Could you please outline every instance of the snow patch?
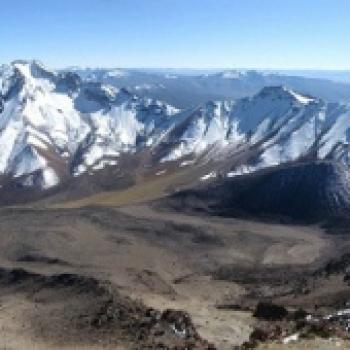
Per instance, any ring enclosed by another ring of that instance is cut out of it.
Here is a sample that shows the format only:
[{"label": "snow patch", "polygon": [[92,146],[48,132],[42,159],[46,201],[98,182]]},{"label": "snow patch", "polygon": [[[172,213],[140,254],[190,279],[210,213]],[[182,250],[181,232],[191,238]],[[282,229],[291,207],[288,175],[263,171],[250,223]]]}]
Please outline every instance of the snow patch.
[{"label": "snow patch", "polygon": [[211,172],[205,175],[200,178],[201,181],[206,181],[210,179],[215,178],[217,177],[217,173],[214,171]]},{"label": "snow patch", "polygon": [[51,168],[47,167],[42,172],[42,188],[46,190],[47,189],[51,188],[59,184],[60,180],[55,171]]},{"label": "snow patch", "polygon": [[299,337],[299,333],[294,333],[296,334],[293,334],[284,338],[283,339],[282,343],[286,345],[292,342],[294,342],[298,341]]},{"label": "snow patch", "polygon": [[233,177],[245,175],[250,173],[256,170],[256,168],[248,165],[243,165],[236,168],[236,169],[227,173],[226,176],[230,178]]},{"label": "snow patch", "polygon": [[180,167],[185,167],[191,165],[195,163],[195,160],[186,160],[188,161],[183,161],[180,163]]},{"label": "snow patch", "polygon": [[100,170],[106,167],[107,166],[113,166],[117,165],[117,161],[116,160],[112,160],[105,159],[101,160],[97,163],[91,167],[91,169],[96,170]]},{"label": "snow patch", "polygon": [[303,104],[307,104],[311,102],[315,101],[315,99],[310,97],[304,96],[291,90],[288,90],[289,93],[296,99],[301,103]]},{"label": "snow patch", "polygon": [[166,170],[162,170],[160,171],[159,171],[154,175],[159,176],[164,175],[166,172]]}]

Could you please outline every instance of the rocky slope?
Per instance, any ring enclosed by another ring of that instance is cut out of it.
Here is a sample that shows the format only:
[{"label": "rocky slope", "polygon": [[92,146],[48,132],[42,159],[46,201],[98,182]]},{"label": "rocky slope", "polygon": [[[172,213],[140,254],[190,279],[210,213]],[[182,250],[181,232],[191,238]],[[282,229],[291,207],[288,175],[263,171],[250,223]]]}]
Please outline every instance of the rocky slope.
[{"label": "rocky slope", "polygon": [[217,215],[230,216],[241,216],[256,217],[262,219],[291,219],[306,222],[326,221],[335,218],[347,218],[350,213],[350,172],[347,167],[337,162],[325,161],[299,163],[262,170],[252,174],[226,179],[217,180],[208,185],[203,185],[199,188],[180,192],[167,199],[162,203],[179,210],[187,209],[193,211],[202,211]]}]

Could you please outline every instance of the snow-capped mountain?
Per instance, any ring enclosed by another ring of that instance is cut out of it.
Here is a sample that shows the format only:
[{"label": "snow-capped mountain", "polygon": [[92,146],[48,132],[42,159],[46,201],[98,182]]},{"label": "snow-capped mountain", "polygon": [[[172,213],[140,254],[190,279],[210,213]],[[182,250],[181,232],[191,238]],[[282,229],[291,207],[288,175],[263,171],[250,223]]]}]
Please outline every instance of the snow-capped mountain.
[{"label": "snow-capped mountain", "polygon": [[135,151],[143,139],[149,145],[159,141],[164,129],[162,125],[171,123],[171,117],[179,110],[169,105],[148,99],[140,99],[123,89],[119,90],[105,84],[86,82],[74,73],[57,73],[46,70],[39,62],[15,61],[10,66],[1,66],[0,95],[1,106],[0,123],[0,146],[2,150],[0,157],[0,174],[10,175],[15,178],[26,176],[21,183],[27,186],[39,183],[42,188],[49,188],[59,183],[60,178],[72,175],[78,175],[92,167],[98,168],[109,163],[114,164],[120,152]]},{"label": "snow-capped mountain", "polygon": [[[138,96],[124,88],[119,88],[76,74],[76,70],[61,72],[50,71],[41,64],[33,61],[17,61],[0,69],[0,180],[5,178],[25,186],[38,186],[44,189],[53,187],[74,177],[97,172],[106,167],[118,167],[121,155],[136,155],[146,150],[151,150],[153,165],[165,167],[178,162],[182,167],[210,161],[225,164],[225,176],[234,176],[261,169],[306,158],[335,159],[349,165],[350,109],[346,104],[324,102],[322,99],[302,94],[284,86],[266,87],[254,96],[232,101],[210,101],[196,108],[180,110],[165,102]],[[241,79],[252,74],[248,72],[232,72],[221,79]],[[203,173],[202,179],[212,178],[223,169],[213,167],[208,177]],[[129,72],[115,71],[114,78],[123,76]],[[230,163],[236,154],[245,155]]]},{"label": "snow-capped mountain", "polygon": [[339,104],[327,103],[319,99],[308,96],[304,96],[284,87],[267,87],[253,97],[242,99],[234,103],[222,102],[210,102],[192,113],[186,121],[186,127],[182,124],[178,125],[170,135],[174,135],[171,140],[174,144],[169,153],[162,161],[175,160],[193,154],[199,154],[210,147],[215,146],[223,151],[234,152],[243,148],[255,150],[250,158],[246,158],[244,163],[232,170],[228,175],[232,176],[296,160],[305,157],[332,158],[348,163],[348,150],[350,131],[350,110],[348,106]]}]

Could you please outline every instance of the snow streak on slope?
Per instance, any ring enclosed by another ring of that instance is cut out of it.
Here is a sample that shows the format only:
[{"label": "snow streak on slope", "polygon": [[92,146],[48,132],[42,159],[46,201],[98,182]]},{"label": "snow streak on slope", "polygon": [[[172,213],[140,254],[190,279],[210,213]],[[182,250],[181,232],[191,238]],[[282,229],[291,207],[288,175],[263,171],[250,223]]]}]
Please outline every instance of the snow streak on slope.
[{"label": "snow streak on slope", "polygon": [[[91,127],[91,131],[81,144],[83,151],[73,174],[77,176],[84,172],[90,167],[97,163],[104,164],[117,164],[115,158],[124,152],[129,152],[133,153],[146,146],[150,147],[155,145],[161,140],[164,133],[175,121],[172,116],[179,112],[178,110],[170,106],[160,102],[147,99],[139,99],[126,91],[120,91],[115,96],[109,110],[100,110],[90,114],[89,120]],[[110,159],[101,163],[102,158]]]},{"label": "snow streak on slope", "polygon": [[[208,102],[205,106],[194,112],[189,118],[185,120],[185,128],[184,124],[180,124],[173,132],[174,137],[172,139],[174,143],[178,143],[167,156],[162,159],[162,162],[164,162],[178,159],[193,153],[198,154],[202,152],[209,146],[215,143],[222,143],[223,146],[228,142],[227,135],[230,127],[234,127],[229,122],[228,114],[231,108],[231,103],[225,102]],[[183,133],[178,138],[179,129],[183,129]]]}]

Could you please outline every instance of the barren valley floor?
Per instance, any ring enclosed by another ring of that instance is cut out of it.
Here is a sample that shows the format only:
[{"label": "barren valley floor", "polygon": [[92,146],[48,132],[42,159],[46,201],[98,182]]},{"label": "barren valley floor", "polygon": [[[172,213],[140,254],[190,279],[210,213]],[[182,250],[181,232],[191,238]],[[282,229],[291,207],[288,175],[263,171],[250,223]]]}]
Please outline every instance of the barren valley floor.
[{"label": "barren valley floor", "polygon": [[[291,226],[175,213],[158,209],[146,203],[120,207],[44,208],[16,207],[0,209],[0,234],[0,324],[2,347],[8,349],[28,349],[55,349],[146,348],[147,344],[135,339],[132,328],[117,324],[110,327],[107,320],[96,328],[94,322],[107,303],[119,307],[129,305],[124,312],[126,324],[144,310],[133,305],[140,301],[145,305],[161,311],[172,309],[188,312],[200,337],[207,340],[219,349],[230,349],[248,339],[255,322],[250,311],[259,299],[269,298],[291,307],[318,308],[331,309],[349,293],[349,287],[341,281],[335,283],[337,276],[315,280],[313,272],[321,268],[332,258],[341,256],[348,249],[349,239],[327,234],[318,226]],[[295,295],[301,284],[311,291]],[[242,305],[242,310],[232,309],[229,305]],[[171,343],[172,337],[165,339]]]}]

